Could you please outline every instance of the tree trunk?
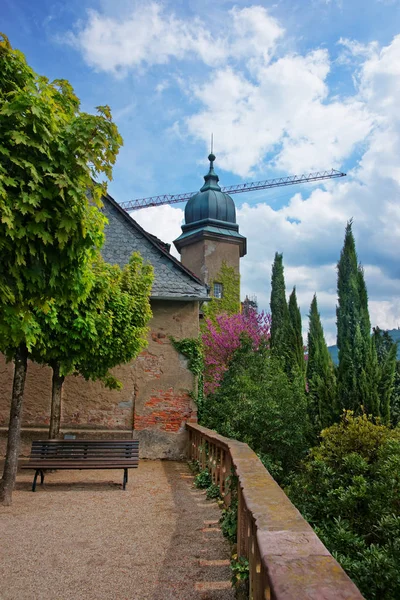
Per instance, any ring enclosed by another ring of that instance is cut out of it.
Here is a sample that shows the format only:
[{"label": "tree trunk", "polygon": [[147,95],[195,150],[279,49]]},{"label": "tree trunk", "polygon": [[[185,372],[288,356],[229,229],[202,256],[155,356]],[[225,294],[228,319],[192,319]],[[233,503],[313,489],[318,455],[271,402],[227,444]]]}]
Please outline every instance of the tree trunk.
[{"label": "tree trunk", "polygon": [[25,344],[21,344],[17,349],[14,360],[14,374],[8,434],[7,450],[2,479],[0,483],[0,501],[3,505],[7,506],[11,505],[12,497],[12,492],[14,488],[17,472],[20,442],[21,417],[24,389],[26,376],[28,351]]},{"label": "tree trunk", "polygon": [[62,375],[60,375],[60,365],[56,363],[53,367],[52,388],[51,415],[50,420],[49,439],[56,439],[59,437],[61,414],[61,408],[62,392],[63,384],[65,377]]}]

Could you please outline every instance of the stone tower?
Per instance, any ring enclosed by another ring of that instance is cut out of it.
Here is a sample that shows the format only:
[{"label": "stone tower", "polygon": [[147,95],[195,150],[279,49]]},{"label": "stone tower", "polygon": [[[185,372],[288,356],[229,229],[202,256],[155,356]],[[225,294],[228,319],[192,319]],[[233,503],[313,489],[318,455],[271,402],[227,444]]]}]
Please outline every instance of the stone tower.
[{"label": "stone tower", "polygon": [[181,255],[181,262],[204,282],[209,287],[212,283],[211,295],[221,297],[223,293],[222,286],[218,283],[217,276],[224,262],[230,267],[234,267],[239,272],[240,258],[246,254],[246,238],[239,233],[239,228],[236,222],[236,212],[234,202],[230,196],[222,191],[218,183],[219,177],[214,171],[215,156],[211,153],[208,157],[210,164],[209,172],[204,178],[205,182],[200,191],[191,197],[185,208],[185,222],[182,226],[182,234],[173,242]]}]

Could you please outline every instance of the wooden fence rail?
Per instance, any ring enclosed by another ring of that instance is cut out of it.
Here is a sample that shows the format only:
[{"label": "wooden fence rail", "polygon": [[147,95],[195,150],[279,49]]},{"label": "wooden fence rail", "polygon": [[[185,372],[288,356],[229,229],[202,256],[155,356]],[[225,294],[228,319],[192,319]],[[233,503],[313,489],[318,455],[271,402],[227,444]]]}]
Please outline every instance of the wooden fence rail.
[{"label": "wooden fence rail", "polygon": [[222,436],[197,424],[186,424],[190,436],[189,459],[198,461],[202,469],[208,468],[214,484],[219,486],[225,504],[230,506],[233,481],[237,486],[238,512],[238,528],[237,539],[238,555],[249,559],[249,574],[250,600],[363,600],[363,596],[355,585],[325,547],[248,445]]}]

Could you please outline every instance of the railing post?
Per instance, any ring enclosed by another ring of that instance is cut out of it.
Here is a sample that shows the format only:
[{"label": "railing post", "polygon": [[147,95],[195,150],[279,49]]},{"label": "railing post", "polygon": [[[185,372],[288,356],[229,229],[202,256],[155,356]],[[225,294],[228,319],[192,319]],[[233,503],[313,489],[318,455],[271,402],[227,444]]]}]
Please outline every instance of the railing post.
[{"label": "railing post", "polygon": [[221,446],[219,453],[219,460],[218,479],[218,483],[220,491],[221,497],[224,498],[224,494],[225,468],[225,452],[223,448]]},{"label": "railing post", "polygon": [[194,442],[194,432],[191,430],[189,430],[189,458],[192,462],[193,460],[194,447],[193,449]]},{"label": "railing post", "polygon": [[201,438],[200,441],[200,456],[199,461],[201,468],[200,470],[203,471],[205,467],[205,442],[204,438]]},{"label": "railing post", "polygon": [[224,471],[223,476],[224,498],[224,502],[226,506],[230,506],[232,493],[231,492],[231,488],[232,482],[231,478],[232,474],[232,465],[230,453],[229,451],[224,452]]},{"label": "railing post", "polygon": [[242,491],[238,482],[238,501],[237,542],[238,556],[243,556],[248,559],[248,554],[247,550],[248,546],[248,533],[247,512],[244,504],[244,500]]}]

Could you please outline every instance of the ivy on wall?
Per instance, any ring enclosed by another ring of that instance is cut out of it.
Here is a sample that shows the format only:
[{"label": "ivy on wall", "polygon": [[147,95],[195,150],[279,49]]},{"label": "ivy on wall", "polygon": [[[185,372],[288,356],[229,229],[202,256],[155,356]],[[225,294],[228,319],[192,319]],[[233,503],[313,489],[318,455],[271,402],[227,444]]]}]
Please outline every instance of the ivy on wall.
[{"label": "ivy on wall", "polygon": [[188,367],[191,372],[197,376],[203,375],[204,365],[204,361],[202,343],[200,339],[192,338],[186,338],[181,340],[177,340],[171,336],[170,340],[174,348],[188,359]]},{"label": "ivy on wall", "polygon": [[207,302],[203,307],[204,316],[214,321],[217,315],[224,313],[230,315],[239,313],[241,308],[240,301],[240,276],[236,269],[233,267],[228,266],[226,262],[223,262],[220,270],[211,284],[211,293],[213,293],[214,287],[214,283],[221,283],[223,288],[223,293],[222,298],[218,298],[212,297],[211,301]]},{"label": "ivy on wall", "polygon": [[188,359],[188,369],[197,377],[197,393],[193,393],[192,396],[197,405],[199,417],[200,417],[203,406],[204,392],[203,390],[204,386],[204,361],[203,346],[200,338],[185,338],[181,340],[177,340],[171,336],[170,339],[172,345],[177,351]]}]

